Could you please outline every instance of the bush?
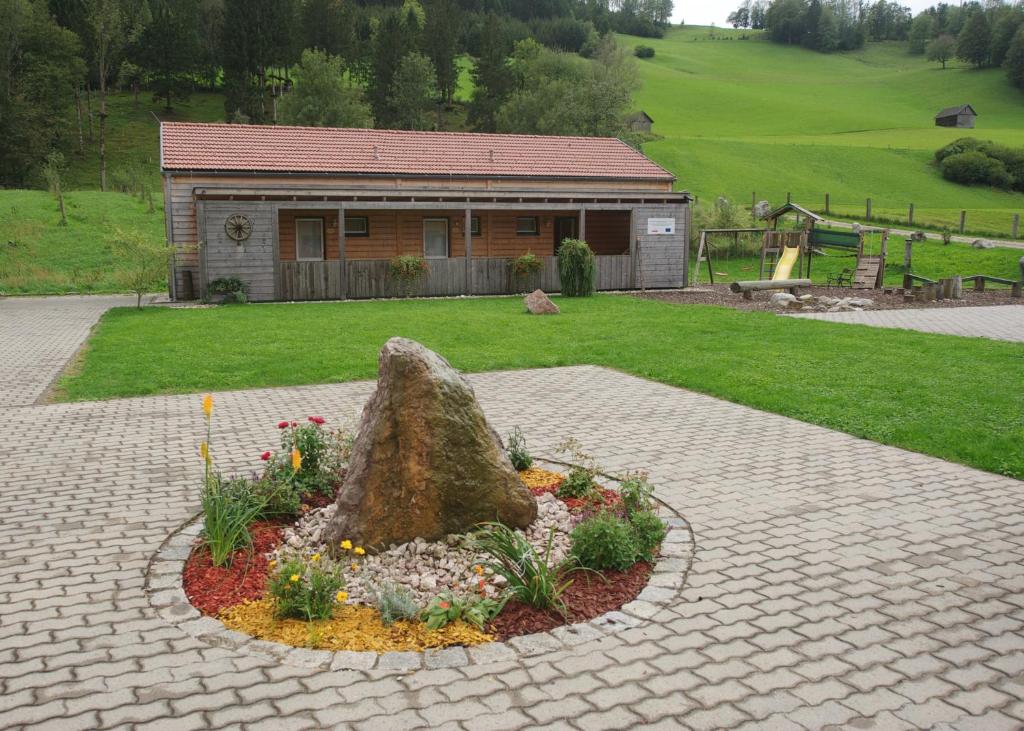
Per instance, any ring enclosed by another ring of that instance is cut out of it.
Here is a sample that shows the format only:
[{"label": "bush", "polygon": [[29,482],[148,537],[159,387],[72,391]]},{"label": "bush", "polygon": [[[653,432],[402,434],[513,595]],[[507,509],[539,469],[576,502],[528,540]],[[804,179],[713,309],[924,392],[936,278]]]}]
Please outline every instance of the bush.
[{"label": "bush", "polygon": [[636,557],[641,560],[648,561],[653,560],[655,552],[665,537],[666,529],[664,523],[654,512],[648,510],[634,513],[630,515],[629,522],[633,535],[636,548]]},{"label": "bush", "polygon": [[473,547],[493,559],[486,564],[497,574],[505,578],[509,594],[520,601],[541,609],[555,608],[564,613],[566,608],[560,597],[572,580],[561,581],[559,567],[550,563],[554,532],[552,528],[544,556],[540,556],[521,534],[499,523],[487,523],[473,538]]},{"label": "bush", "polygon": [[423,257],[411,255],[404,255],[391,258],[388,264],[388,275],[399,282],[404,296],[410,297],[416,283],[428,273],[429,269],[427,262]]},{"label": "bush", "polygon": [[281,618],[294,618],[309,621],[327,619],[331,618],[335,605],[344,602],[347,597],[344,591],[345,581],[338,569],[325,569],[316,562],[309,564],[297,559],[287,561],[269,580],[267,589],[276,602],[276,617]]},{"label": "bush", "polygon": [[574,498],[579,499],[587,497],[593,494],[595,490],[595,486],[592,473],[588,470],[582,467],[574,466],[559,485],[556,492],[556,496],[560,498]]},{"label": "bush", "polygon": [[508,445],[506,450],[513,467],[518,471],[526,470],[532,466],[533,462],[532,458],[527,449],[525,438],[521,430],[517,425],[508,436]]},{"label": "bush", "polygon": [[566,239],[561,244],[558,250],[558,260],[561,283],[561,295],[568,297],[578,297],[591,296],[594,291],[595,265],[595,257],[589,246],[583,241],[575,239]]},{"label": "bush", "polygon": [[251,481],[243,479],[224,480],[215,474],[207,479],[201,492],[201,503],[204,516],[203,544],[210,552],[214,566],[226,566],[234,551],[251,546],[251,537],[247,527],[262,513],[265,507],[264,498],[253,490]]},{"label": "bush", "polygon": [[540,271],[543,266],[543,261],[531,252],[527,253],[513,260],[511,266],[514,275],[518,277],[526,277]]},{"label": "bush", "polygon": [[653,506],[652,498],[654,487],[649,483],[647,473],[639,472],[627,475],[620,485],[619,492],[627,515],[638,513],[651,510]]},{"label": "bush", "polygon": [[942,161],[941,166],[943,177],[954,182],[969,185],[985,185],[1002,188],[1010,188],[1013,183],[1013,179],[1002,162],[979,151],[969,151],[948,156]]},{"label": "bush", "polygon": [[247,301],[248,285],[237,277],[226,277],[216,279],[211,281],[208,286],[208,290],[210,294],[223,295],[225,296],[224,302],[233,302],[244,303]]},{"label": "bush", "polygon": [[271,474],[266,473],[252,483],[253,492],[263,501],[264,505],[258,518],[270,520],[292,518],[298,515],[301,509],[301,496],[291,481],[287,480],[274,479]]},{"label": "bush", "polygon": [[597,514],[581,522],[571,533],[571,554],[582,567],[597,570],[624,570],[635,564],[639,550],[632,528],[625,520],[608,511]]},{"label": "bush", "polygon": [[634,49],[634,55],[638,58],[644,59],[653,58],[655,55],[655,49],[652,47],[644,45],[637,45]]},{"label": "bush", "polygon": [[386,626],[390,626],[399,620],[412,620],[418,618],[420,610],[411,591],[405,587],[396,584],[392,582],[386,582],[379,587],[375,587],[370,590],[371,600],[380,613],[382,622]]},{"label": "bush", "polygon": [[460,619],[481,629],[500,612],[505,602],[473,595],[459,597],[446,590],[430,601],[421,616],[428,629],[435,630]]},{"label": "bush", "polygon": [[[346,461],[350,447],[350,435],[342,431],[330,431],[324,427],[325,419],[311,415],[304,424],[286,421],[279,422],[278,427],[282,430],[281,447],[282,452],[277,454],[266,453],[262,456],[269,463],[262,478],[276,484],[288,483],[297,494],[316,493],[330,497],[334,496],[342,465]],[[298,467],[293,453],[298,450]]]}]

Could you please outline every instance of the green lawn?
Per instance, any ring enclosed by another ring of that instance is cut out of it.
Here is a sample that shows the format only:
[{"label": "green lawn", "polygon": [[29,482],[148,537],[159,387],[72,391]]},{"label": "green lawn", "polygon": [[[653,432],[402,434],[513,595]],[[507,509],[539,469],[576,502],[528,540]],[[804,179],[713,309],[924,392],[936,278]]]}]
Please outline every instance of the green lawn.
[{"label": "green lawn", "polygon": [[[943,180],[931,161],[933,151],[959,136],[971,135],[1024,147],[1024,95],[1009,85],[1001,69],[979,70],[954,65],[949,70],[907,53],[906,43],[870,43],[858,51],[828,55],[767,42],[751,32],[714,29],[715,36],[733,40],[708,40],[709,28],[689,27],[670,30],[664,39],[620,38],[629,48],[641,42],[657,49],[655,58],[640,62],[643,84],[635,103],[654,117],[654,132],[663,138],[645,145],[644,151],[678,175],[681,186],[708,200],[723,194],[747,205],[753,193],[776,204],[785,200],[786,194],[818,211],[828,192],[834,209],[863,217],[865,198],[872,197],[876,214],[903,218],[910,202],[916,205],[916,222],[937,226],[959,224],[959,211],[967,208],[969,229],[990,235],[1009,235],[1013,213],[1024,213],[1024,195],[956,185]],[[977,130],[935,128],[932,117],[941,107],[970,102],[979,113]]]},{"label": "green lawn", "polygon": [[[123,193],[102,193],[95,191],[77,191],[66,194],[68,226],[61,226],[57,202],[48,192],[28,190],[0,190],[0,294],[31,294],[104,293],[123,291],[117,280],[118,262],[111,253],[109,240],[119,230],[140,230],[155,241],[164,241],[164,226],[160,196],[154,199],[155,209],[150,212],[147,203]],[[163,281],[153,281],[153,290],[158,291],[166,286]]]},{"label": "green lawn", "polygon": [[523,315],[519,298],[391,301],[285,305],[255,305],[202,309],[117,309],[106,314],[93,336],[79,374],[62,380],[63,397],[72,400],[347,381],[375,377],[378,347],[391,335],[412,337],[443,354],[466,372],[595,363],[865,437],[1001,473],[1024,476],[1024,345],[837,324],[701,306],[677,306],[609,294],[588,299],[558,299],[564,313],[554,318]]}]

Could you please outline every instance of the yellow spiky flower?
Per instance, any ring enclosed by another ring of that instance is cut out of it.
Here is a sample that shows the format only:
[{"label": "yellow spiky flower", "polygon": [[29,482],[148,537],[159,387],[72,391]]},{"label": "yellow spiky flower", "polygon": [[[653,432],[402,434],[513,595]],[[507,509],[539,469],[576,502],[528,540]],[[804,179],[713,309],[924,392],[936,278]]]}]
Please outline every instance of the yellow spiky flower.
[{"label": "yellow spiky flower", "polygon": [[209,444],[204,440],[200,442],[199,452],[201,456],[206,462],[210,461]]},{"label": "yellow spiky flower", "polygon": [[302,461],[302,457],[301,453],[297,448],[293,448],[291,455],[291,463],[294,471],[299,471],[301,467]]},{"label": "yellow spiky flower", "polygon": [[207,418],[211,417],[213,409],[213,399],[212,394],[206,394],[202,400],[202,408]]}]

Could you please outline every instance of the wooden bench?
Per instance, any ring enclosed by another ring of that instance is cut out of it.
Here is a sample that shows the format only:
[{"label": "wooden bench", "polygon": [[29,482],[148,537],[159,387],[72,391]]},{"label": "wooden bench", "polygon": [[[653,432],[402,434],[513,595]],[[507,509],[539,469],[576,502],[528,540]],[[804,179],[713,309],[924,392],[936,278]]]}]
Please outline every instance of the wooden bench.
[{"label": "wooden bench", "polygon": [[734,282],[730,284],[730,290],[735,293],[742,293],[745,300],[751,300],[754,291],[777,290],[788,290],[791,294],[796,295],[798,287],[811,287],[811,279],[787,279],[785,280],[762,280],[740,281]]}]

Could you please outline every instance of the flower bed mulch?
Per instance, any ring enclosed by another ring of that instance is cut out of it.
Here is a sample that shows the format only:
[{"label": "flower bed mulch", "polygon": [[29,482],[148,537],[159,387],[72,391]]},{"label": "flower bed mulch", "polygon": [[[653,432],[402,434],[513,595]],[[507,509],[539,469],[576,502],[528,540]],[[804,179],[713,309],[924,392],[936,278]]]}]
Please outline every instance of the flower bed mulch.
[{"label": "flower bed mulch", "polygon": [[255,600],[264,596],[268,573],[268,560],[265,555],[274,550],[281,542],[282,524],[262,522],[250,526],[252,545],[250,549],[235,551],[228,566],[218,567],[213,565],[209,551],[202,547],[195,548],[187,561],[183,574],[183,588],[191,603],[205,615],[216,615],[223,609],[247,600]]},{"label": "flower bed mulch", "polygon": [[486,628],[500,640],[515,636],[547,631],[562,625],[589,621],[607,612],[616,610],[636,597],[647,584],[652,568],[651,563],[639,562],[624,571],[604,571],[598,576],[588,572],[575,572],[573,582],[561,596],[568,610],[565,617],[556,610],[541,610],[515,600],[509,601],[501,612]]},{"label": "flower bed mulch", "polygon": [[[564,479],[563,475],[536,467],[532,467],[519,473],[522,480],[535,496],[547,493],[556,494],[559,487]],[[558,497],[573,512],[584,508],[605,507],[614,507],[622,501],[617,491],[598,487],[599,494],[589,498]]]}]

